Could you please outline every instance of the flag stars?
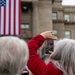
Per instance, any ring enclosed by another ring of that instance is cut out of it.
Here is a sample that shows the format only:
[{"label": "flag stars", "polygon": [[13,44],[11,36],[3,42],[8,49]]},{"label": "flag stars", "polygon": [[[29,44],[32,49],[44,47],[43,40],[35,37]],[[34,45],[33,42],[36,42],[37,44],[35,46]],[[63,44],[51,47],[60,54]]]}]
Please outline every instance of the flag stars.
[{"label": "flag stars", "polygon": [[0,6],[6,6],[6,0],[0,0]]}]

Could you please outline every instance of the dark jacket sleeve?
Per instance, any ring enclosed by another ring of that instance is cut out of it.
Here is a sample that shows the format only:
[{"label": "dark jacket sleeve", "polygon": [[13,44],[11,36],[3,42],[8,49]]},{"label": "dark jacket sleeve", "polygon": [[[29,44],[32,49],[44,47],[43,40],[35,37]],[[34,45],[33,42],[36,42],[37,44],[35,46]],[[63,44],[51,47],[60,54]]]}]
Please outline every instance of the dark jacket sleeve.
[{"label": "dark jacket sleeve", "polygon": [[42,45],[45,40],[45,38],[41,35],[37,35],[31,39],[28,43],[29,51],[29,57],[28,64],[27,64],[29,68],[32,72],[34,75],[42,75],[42,71],[44,75],[44,71],[46,67],[46,65],[40,58],[37,54],[37,52],[38,48]]}]

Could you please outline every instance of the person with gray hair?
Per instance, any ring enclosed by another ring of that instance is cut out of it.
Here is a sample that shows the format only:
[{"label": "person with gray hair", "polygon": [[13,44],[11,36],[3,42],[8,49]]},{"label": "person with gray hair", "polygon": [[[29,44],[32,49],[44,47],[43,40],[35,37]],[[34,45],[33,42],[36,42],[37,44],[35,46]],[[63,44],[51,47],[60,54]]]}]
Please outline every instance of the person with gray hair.
[{"label": "person with gray hair", "polygon": [[63,71],[63,75],[75,75],[75,40],[71,39],[61,39],[63,40],[59,40],[57,44],[55,46],[54,52],[52,53],[50,57],[52,60],[53,64],[61,70]]},{"label": "person with gray hair", "polygon": [[22,72],[24,68],[27,63],[29,56],[28,46],[27,46],[26,42],[22,40],[17,37],[11,36],[2,36],[4,37],[0,37],[0,75],[21,75]]},{"label": "person with gray hair", "polygon": [[29,52],[30,56],[29,54],[28,66],[31,71],[33,74],[34,75],[75,75],[75,40],[69,39],[63,39],[58,41],[60,42],[57,42],[54,48],[54,50],[50,56],[50,62],[48,64],[44,64],[46,63],[37,55],[37,51],[40,50],[37,48],[41,47],[41,46],[44,42],[44,41],[49,39],[53,40],[57,39],[56,38],[51,31],[44,31],[46,32],[42,32],[42,33],[35,36],[28,42],[29,51],[30,53]]}]

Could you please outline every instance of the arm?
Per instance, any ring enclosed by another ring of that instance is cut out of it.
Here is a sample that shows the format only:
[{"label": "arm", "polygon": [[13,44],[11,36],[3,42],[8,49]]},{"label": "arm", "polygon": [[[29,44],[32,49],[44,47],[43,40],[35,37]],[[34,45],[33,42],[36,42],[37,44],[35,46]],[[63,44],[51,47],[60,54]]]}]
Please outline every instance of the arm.
[{"label": "arm", "polygon": [[[29,56],[28,66],[30,70],[31,70],[34,75],[41,75],[44,71],[45,73],[46,65],[42,60],[43,59],[39,59],[41,58],[37,55],[37,52],[38,48],[42,45],[45,40],[49,38],[47,37],[46,33],[41,33],[43,34],[37,35],[34,37],[28,42],[29,52],[30,53]],[[50,34],[50,30],[48,36],[49,34],[52,35],[52,34],[51,32]],[[54,37],[49,36],[52,38]],[[48,32],[47,31],[47,33],[48,33]]]}]

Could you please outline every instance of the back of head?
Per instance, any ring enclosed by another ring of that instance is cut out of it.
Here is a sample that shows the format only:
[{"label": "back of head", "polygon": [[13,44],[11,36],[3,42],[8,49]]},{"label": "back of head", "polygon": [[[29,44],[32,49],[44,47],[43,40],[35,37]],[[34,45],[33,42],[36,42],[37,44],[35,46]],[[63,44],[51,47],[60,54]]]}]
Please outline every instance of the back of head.
[{"label": "back of head", "polygon": [[64,75],[75,75],[75,40],[69,39],[62,39],[64,40],[60,40],[55,46],[54,52],[51,54],[51,59],[56,62],[60,64],[59,65],[58,67],[56,64],[55,62],[54,64],[63,71]]},{"label": "back of head", "polygon": [[22,40],[16,37],[11,36],[7,36],[5,37],[0,37],[0,75],[17,75],[18,74],[19,75],[25,66],[27,62],[29,56],[27,55],[29,55],[28,52],[28,48],[26,43]]}]

